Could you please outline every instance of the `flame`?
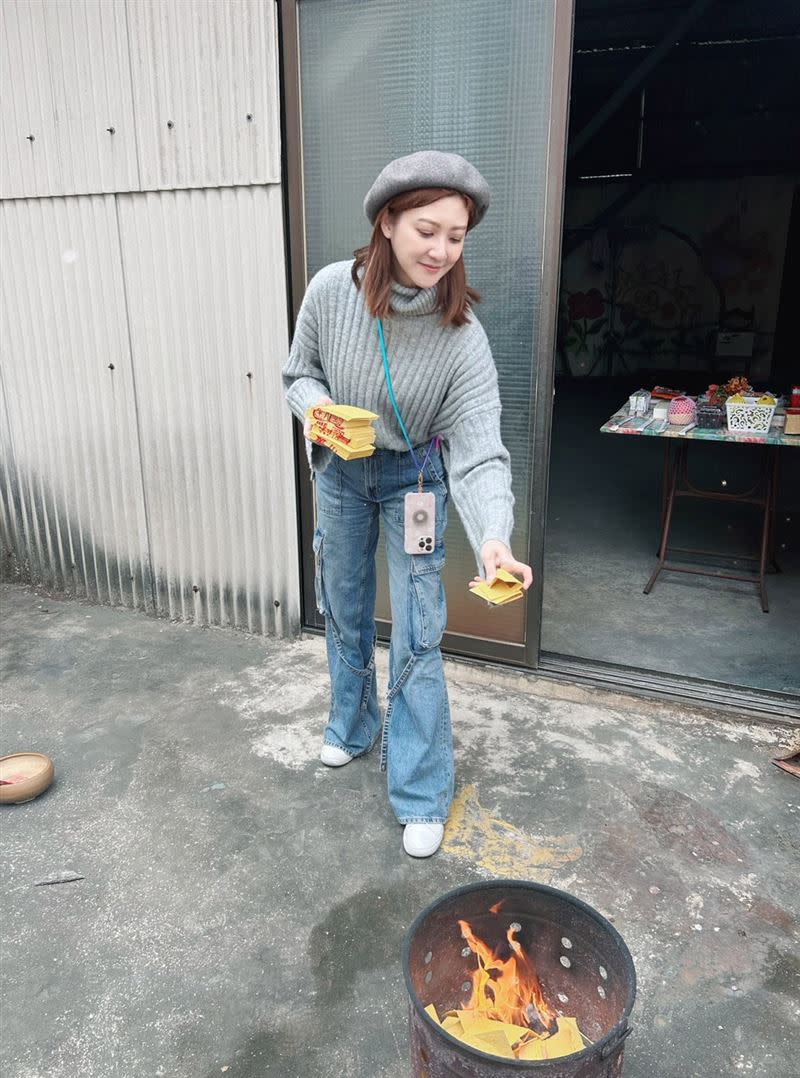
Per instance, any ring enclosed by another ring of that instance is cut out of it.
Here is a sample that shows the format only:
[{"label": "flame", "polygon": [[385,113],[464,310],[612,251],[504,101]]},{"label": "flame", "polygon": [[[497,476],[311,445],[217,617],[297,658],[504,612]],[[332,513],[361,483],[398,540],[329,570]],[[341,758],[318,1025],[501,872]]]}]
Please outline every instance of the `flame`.
[{"label": "flame", "polygon": [[483,1017],[528,1028],[537,1036],[549,1036],[557,1031],[557,1017],[544,998],[538,977],[532,963],[516,937],[521,929],[518,924],[512,924],[505,933],[510,953],[506,958],[501,956],[499,946],[495,952],[483,941],[477,938],[466,921],[458,920],[462,935],[477,957],[478,967],[471,975],[473,993],[463,1009],[476,1011]]}]

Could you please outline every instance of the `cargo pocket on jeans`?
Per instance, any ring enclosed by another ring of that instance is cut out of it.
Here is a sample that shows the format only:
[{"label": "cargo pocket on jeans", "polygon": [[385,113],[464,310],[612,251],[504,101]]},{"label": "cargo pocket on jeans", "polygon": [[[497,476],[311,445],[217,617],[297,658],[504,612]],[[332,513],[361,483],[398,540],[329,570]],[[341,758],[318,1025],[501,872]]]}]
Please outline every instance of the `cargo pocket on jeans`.
[{"label": "cargo pocket on jeans", "polygon": [[441,573],[444,566],[444,558],[442,554],[435,553],[431,555],[419,555],[412,557],[410,597],[411,606],[410,617],[412,652],[418,654],[434,649],[440,644],[446,623],[447,615],[445,593],[441,578]]},{"label": "cargo pocket on jeans", "polygon": [[315,561],[315,595],[318,612],[326,616],[328,612],[324,584],[323,559],[324,535],[320,528],[316,528],[314,533],[313,540],[313,549]]}]

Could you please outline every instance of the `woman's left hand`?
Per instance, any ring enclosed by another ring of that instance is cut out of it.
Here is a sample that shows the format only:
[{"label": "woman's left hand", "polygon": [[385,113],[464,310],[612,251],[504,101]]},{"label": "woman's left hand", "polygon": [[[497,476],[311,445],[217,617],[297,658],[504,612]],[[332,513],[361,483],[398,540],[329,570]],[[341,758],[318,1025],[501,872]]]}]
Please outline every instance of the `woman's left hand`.
[{"label": "woman's left hand", "polygon": [[[490,585],[494,582],[498,567],[511,573],[522,577],[524,591],[529,588],[533,580],[533,573],[531,567],[524,563],[515,560],[511,551],[506,545],[497,540],[490,540],[483,544],[480,551],[485,573],[485,582]],[[471,581],[469,586],[473,587],[483,582],[479,576]]]}]

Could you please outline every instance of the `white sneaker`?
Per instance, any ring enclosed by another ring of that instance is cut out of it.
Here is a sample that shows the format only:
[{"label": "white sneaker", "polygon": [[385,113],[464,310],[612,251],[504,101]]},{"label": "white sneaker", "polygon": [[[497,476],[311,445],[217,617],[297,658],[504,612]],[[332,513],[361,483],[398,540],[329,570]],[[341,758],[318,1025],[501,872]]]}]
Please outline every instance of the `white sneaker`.
[{"label": "white sneaker", "polygon": [[441,844],[443,838],[444,828],[441,823],[413,823],[405,825],[403,835],[403,846],[406,853],[413,857],[425,858],[430,856],[436,852]]},{"label": "white sneaker", "polygon": [[320,754],[320,759],[322,763],[330,767],[340,767],[352,761],[353,757],[339,747],[324,742]]}]

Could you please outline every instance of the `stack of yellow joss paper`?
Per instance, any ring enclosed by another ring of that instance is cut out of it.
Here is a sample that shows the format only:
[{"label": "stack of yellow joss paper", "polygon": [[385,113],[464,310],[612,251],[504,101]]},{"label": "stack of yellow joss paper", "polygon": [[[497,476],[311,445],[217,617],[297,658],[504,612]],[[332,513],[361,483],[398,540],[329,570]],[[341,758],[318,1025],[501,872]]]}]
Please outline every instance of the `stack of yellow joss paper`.
[{"label": "stack of yellow joss paper", "polygon": [[503,605],[522,598],[524,594],[523,585],[514,575],[498,567],[495,579],[490,586],[485,580],[471,589],[472,594],[485,600],[492,605]]},{"label": "stack of yellow joss paper", "polygon": [[330,449],[344,460],[352,460],[370,456],[374,452],[375,430],[372,424],[378,418],[377,414],[354,406],[331,404],[313,406],[307,410],[306,417],[311,420],[310,440]]},{"label": "stack of yellow joss paper", "polygon": [[581,1050],[587,1046],[578,1028],[576,1019],[569,1017],[557,1017],[558,1032],[548,1036],[540,1036],[528,1028],[490,1018],[478,1010],[465,1010],[449,1011],[441,1021],[435,1007],[432,1003],[424,1010],[447,1032],[472,1048],[503,1058],[527,1060],[542,1060],[559,1058]]}]

